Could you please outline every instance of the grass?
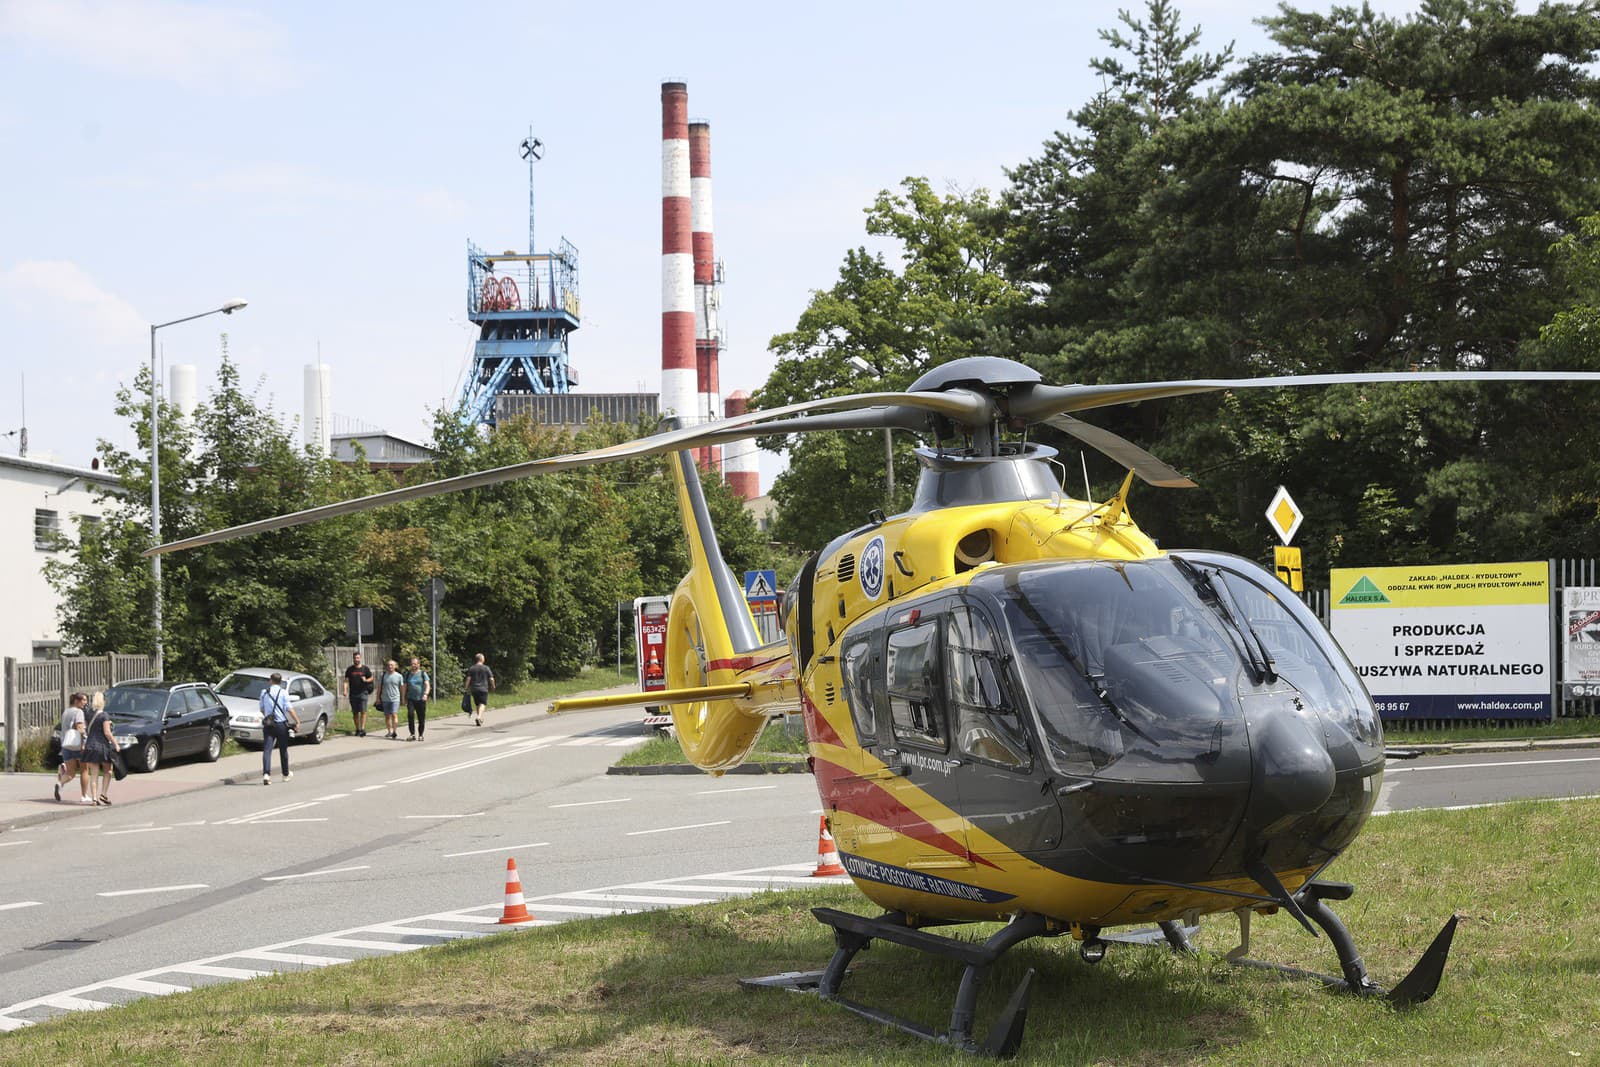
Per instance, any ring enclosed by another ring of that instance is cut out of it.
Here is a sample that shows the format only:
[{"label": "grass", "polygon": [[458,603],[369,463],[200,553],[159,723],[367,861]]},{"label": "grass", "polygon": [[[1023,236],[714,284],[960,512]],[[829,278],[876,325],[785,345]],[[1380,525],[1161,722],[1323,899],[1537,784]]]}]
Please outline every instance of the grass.
[{"label": "grass", "polygon": [[[808,753],[804,737],[791,734],[782,723],[771,723],[765,728],[749,758],[757,762],[803,761]],[[638,747],[630,750],[617,761],[617,766],[688,765],[687,760],[676,737],[662,734],[650,739]]]},{"label": "grass", "polygon": [[[1027,967],[1038,973],[1021,1063],[1083,1065],[1481,1064],[1495,1067],[1596,1061],[1600,1053],[1600,870],[1592,837],[1600,801],[1401,814],[1377,819],[1329,875],[1357,883],[1356,898],[1338,905],[1377,980],[1397,981],[1453,909],[1464,916],[1440,994],[1410,1014],[1327,992],[1319,984],[1231,968],[1219,958],[1235,939],[1232,921],[1210,919],[1199,959],[1182,959],[1160,950],[1115,947],[1099,967],[1082,963],[1070,938],[1025,943],[992,967],[979,1005],[978,1030],[984,1031]],[[973,1064],[975,1060],[874,1025],[811,997],[738,988],[736,978],[821,967],[832,950],[832,936],[807,914],[818,903],[871,913],[870,905],[847,888],[781,892],[676,911],[581,921],[263,980],[228,984],[64,1019],[0,1037],[0,1063],[533,1065],[538,1064]],[[959,976],[958,967],[880,943],[859,956],[844,995],[943,1028]],[[1255,923],[1254,956],[1333,970],[1333,951],[1281,915]]]},{"label": "grass", "polygon": [[1480,741],[1501,741],[1544,740],[1594,736],[1600,736],[1600,716],[1560,717],[1553,722],[1510,722],[1503,724],[1481,724],[1469,723],[1433,728],[1408,727],[1401,724],[1385,725],[1384,733],[1387,744],[1452,743]]}]

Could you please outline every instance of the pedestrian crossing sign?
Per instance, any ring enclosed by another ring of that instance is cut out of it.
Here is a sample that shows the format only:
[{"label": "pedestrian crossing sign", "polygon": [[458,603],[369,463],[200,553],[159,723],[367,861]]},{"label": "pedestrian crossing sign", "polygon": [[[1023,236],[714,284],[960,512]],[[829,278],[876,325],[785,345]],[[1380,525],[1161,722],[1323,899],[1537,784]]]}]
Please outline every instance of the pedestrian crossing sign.
[{"label": "pedestrian crossing sign", "polygon": [[757,570],[744,572],[746,600],[752,601],[775,600],[777,596],[776,572],[772,570]]}]

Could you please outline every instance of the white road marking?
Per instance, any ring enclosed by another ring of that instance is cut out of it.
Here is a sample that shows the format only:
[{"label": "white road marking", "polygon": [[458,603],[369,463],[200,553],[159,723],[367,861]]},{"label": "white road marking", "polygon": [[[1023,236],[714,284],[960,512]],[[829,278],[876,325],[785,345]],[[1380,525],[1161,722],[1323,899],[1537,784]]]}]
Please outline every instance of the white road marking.
[{"label": "white road marking", "polygon": [[370,869],[370,865],[360,865],[347,867],[328,869],[323,869],[287,875],[275,876],[263,876],[261,880],[270,882],[295,879],[327,874],[342,873]]},{"label": "white road marking", "polygon": [[293,811],[301,810],[314,805],[317,801],[305,801],[296,803],[282,804],[245,815],[220,821],[217,825],[244,824],[256,820],[286,814]]},{"label": "white road marking", "polygon": [[540,739],[540,745],[518,746],[494,755],[482,757],[400,778],[389,780],[388,784],[407,784],[459,771],[473,769],[500,760],[514,757],[536,751],[553,743],[560,738],[553,738]]},{"label": "white road marking", "polygon": [[699,883],[678,885],[658,882],[632,884],[627,888],[632,889],[695,892],[714,892],[744,895],[752,894],[760,891],[760,887],[745,885],[735,886]]},{"label": "white road marking", "polygon": [[480,812],[460,814],[452,814],[406,815],[402,817],[405,819],[456,819],[476,817],[481,817],[487,813],[481,811]]},{"label": "white road marking", "polygon": [[252,820],[251,825],[287,824],[294,823],[299,823],[322,822],[329,821],[329,817],[299,817],[297,818],[271,819],[260,819]]},{"label": "white road marking", "polygon": [[111,836],[151,832],[157,832],[171,830],[172,826],[150,826],[140,828],[109,831],[104,831],[103,836]]},{"label": "white road marking", "polygon": [[692,795],[717,795],[755,791],[775,790],[779,787],[773,785],[756,786],[707,790],[696,792]]},{"label": "white road marking", "polygon": [[[247,979],[270,975],[275,972],[254,969],[220,966],[208,963],[188,963],[159,969],[146,973],[162,973],[168,971],[214,977],[236,979]],[[229,954],[215,958],[220,959],[233,958],[236,954]]]},{"label": "white road marking", "polygon": [[101,1010],[113,1006],[107,1002],[91,1000],[79,997],[63,994],[47,998],[42,1002],[46,1006],[72,1011]]},{"label": "white road marking", "polygon": [[150,995],[168,995],[181,992],[187,992],[192,987],[133,978],[117,978],[103,984],[110,988]]},{"label": "white road marking", "polygon": [[197,883],[116,891],[99,892],[95,895],[102,897],[116,897],[166,892],[170,892],[210,888],[209,884]]},{"label": "white road marking", "polygon": [[172,824],[177,827],[181,827],[205,825],[208,820],[202,819],[198,820],[194,820]]},{"label": "white road marking", "polygon": [[302,943],[313,945],[321,945],[333,947],[348,947],[387,951],[412,951],[426,946],[397,942],[334,936],[320,936],[306,939]]},{"label": "white road marking", "polygon": [[1483,768],[1594,762],[1600,762],[1600,756],[1595,757],[1579,757],[1536,760],[1503,761],[1396,767],[1385,767],[1385,775],[1445,770],[1473,770]]},{"label": "white road marking", "polygon": [[34,843],[31,839],[16,841],[0,842],[0,848],[9,847],[17,845],[24,845]]},{"label": "white road marking", "polygon": [[351,794],[348,793],[336,793],[317,798],[316,799],[317,802],[327,801],[339,799],[347,797]]},{"label": "white road marking", "polygon": [[32,1024],[26,1020],[8,1018],[0,1015],[0,1032],[7,1032],[21,1029]]},{"label": "white road marking", "polygon": [[1600,799],[1600,794],[1588,794],[1543,798],[1525,798],[1494,802],[1395,810],[1374,810],[1371,815],[1374,817],[1418,811],[1460,811],[1499,807],[1522,803],[1550,803]]},{"label": "white road marking", "polygon": [[644,738],[625,738],[623,739],[611,740],[606,742],[608,747],[634,747],[644,744]]},{"label": "white road marking", "polygon": [[[534,903],[539,911],[571,912],[594,915],[629,914],[639,910],[619,907],[564,905],[530,901],[530,905]],[[499,922],[495,919],[488,919],[487,922]]]},{"label": "white road marking", "polygon": [[23,901],[4,904],[0,904],[0,911],[11,910],[35,906],[40,906],[44,902],[32,901]]},{"label": "white road marking", "polygon": [[543,847],[547,847],[550,842],[540,842],[490,848],[446,854],[442,858],[453,858],[485,854]]},{"label": "white road marking", "polygon": [[626,836],[638,836],[657,833],[725,825],[730,825],[731,819],[697,824],[689,824],[629,832]]},{"label": "white road marking", "polygon": [[287,963],[318,967],[350,962],[347,958],[282,952],[258,949],[245,951],[234,954],[237,958],[275,962]]},{"label": "white road marking", "polygon": [[713,897],[700,898],[690,897],[669,897],[637,894],[592,892],[594,893],[577,893],[565,895],[563,899],[589,900],[666,905],[687,905],[709,903],[718,899]]},{"label": "white road marking", "polygon": [[602,737],[579,737],[569,739],[561,742],[561,747],[581,747],[602,744],[609,739]]},{"label": "white road marking", "polygon": [[391,924],[375,926],[367,928],[370,932],[397,935],[415,935],[449,939],[482,937],[488,935],[485,931],[470,929],[454,930],[424,927],[409,927]]},{"label": "white road marking", "polygon": [[632,798],[612,798],[610,799],[598,800],[582,802],[573,802],[549,805],[549,809],[557,809],[599,805],[625,802],[629,802]]},{"label": "white road marking", "polygon": [[382,789],[387,786],[384,784],[376,784],[363,787],[359,787],[354,790],[355,793],[364,792]]}]

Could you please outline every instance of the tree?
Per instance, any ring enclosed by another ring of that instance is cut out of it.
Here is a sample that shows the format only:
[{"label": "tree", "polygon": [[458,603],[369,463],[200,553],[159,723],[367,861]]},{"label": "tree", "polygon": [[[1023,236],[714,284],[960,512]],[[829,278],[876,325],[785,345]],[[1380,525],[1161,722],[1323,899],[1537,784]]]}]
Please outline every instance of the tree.
[{"label": "tree", "polygon": [[[1020,299],[1020,292],[1001,278],[994,263],[998,245],[977,224],[993,207],[986,191],[939,196],[924,178],[906,178],[900,196],[884,190],[867,210],[867,234],[895,241],[898,267],[862,246],[848,252],[832,289],[814,292],[794,331],[774,337],[769,346],[780,358],[766,384],[752,397],[751,410],[851,392],[903,389],[929,368],[977,352],[985,312]],[[762,441],[769,450],[790,449],[790,469],[776,480],[771,493],[778,510],[773,530],[778,540],[813,547],[865,520],[868,510],[885,506],[883,437],[877,433],[841,433]],[[903,441],[896,452],[897,507],[909,501],[913,470]]]}]

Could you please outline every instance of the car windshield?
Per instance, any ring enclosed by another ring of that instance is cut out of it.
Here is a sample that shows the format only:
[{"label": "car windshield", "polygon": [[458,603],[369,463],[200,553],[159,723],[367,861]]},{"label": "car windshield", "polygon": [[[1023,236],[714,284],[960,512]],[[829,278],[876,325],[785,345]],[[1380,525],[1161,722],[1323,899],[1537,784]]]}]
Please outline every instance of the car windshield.
[{"label": "car windshield", "polygon": [[252,699],[258,699],[267,686],[270,679],[259,676],[240,673],[234,673],[225,678],[216,690],[221,696],[231,696]]},{"label": "car windshield", "polygon": [[168,693],[164,690],[113,687],[105,691],[105,710],[114,718],[148,718],[162,715],[166,707]]}]

